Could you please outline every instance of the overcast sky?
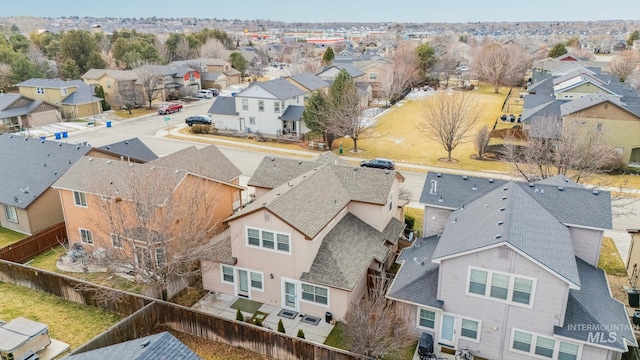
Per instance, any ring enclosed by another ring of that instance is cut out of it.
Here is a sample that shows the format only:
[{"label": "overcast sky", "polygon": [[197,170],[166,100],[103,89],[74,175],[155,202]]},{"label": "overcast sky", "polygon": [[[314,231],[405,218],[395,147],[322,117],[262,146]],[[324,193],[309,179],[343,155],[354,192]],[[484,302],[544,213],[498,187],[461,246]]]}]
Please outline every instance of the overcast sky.
[{"label": "overcast sky", "polygon": [[189,17],[250,20],[259,19],[292,22],[452,22],[541,21],[608,20],[616,19],[629,20],[640,20],[640,0],[610,0],[606,1],[586,0],[527,0],[523,1],[505,0],[322,0],[315,1],[301,0],[208,0],[201,1],[135,0],[112,0],[92,1],[64,0],[60,1],[42,0],[2,0],[0,7],[0,16],[31,16],[50,17],[73,16],[114,17]]}]

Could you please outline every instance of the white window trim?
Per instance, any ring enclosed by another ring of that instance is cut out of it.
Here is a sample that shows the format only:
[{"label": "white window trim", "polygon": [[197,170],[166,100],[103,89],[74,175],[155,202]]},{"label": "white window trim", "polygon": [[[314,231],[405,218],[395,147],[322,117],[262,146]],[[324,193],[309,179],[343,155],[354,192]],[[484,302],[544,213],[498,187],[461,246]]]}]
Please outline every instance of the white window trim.
[{"label": "white window trim", "polygon": [[[558,359],[560,343],[562,342],[578,346],[577,360],[581,360],[582,356],[583,344],[577,342],[567,341],[551,336],[535,333],[517,328],[512,328],[511,333],[509,345],[509,351],[515,353],[525,355],[537,359],[556,360]],[[553,354],[551,358],[540,355],[535,354],[535,347],[536,341],[538,336],[555,340]],[[513,343],[515,332],[516,331],[528,334],[532,336],[530,352],[526,352],[513,348]]]},{"label": "white window trim", "polygon": [[[427,308],[417,306],[417,314],[416,318],[417,324],[417,328],[426,330],[435,331],[436,324],[436,320],[438,317],[438,312],[434,310]],[[429,311],[430,312],[434,313],[434,320],[433,318],[434,323],[434,327],[432,328],[427,327],[420,324],[420,320],[421,318],[420,314],[421,310]]]},{"label": "white window trim", "polygon": [[[245,229],[245,243],[247,247],[273,252],[280,254],[285,254],[290,255],[292,247],[292,238],[291,234],[280,232],[275,231],[268,229],[263,229],[255,227],[251,227],[247,226]],[[287,252],[283,251],[277,249],[278,245],[277,236],[279,234],[288,236],[289,240],[289,249]],[[274,243],[274,248],[272,249],[264,247],[263,244],[262,233],[263,231],[273,233],[274,237],[273,241]],[[259,233],[260,246],[249,244],[248,229],[257,230]]]},{"label": "white window trim", "polygon": [[258,111],[260,112],[264,112],[265,109],[264,100],[259,100],[258,103]]},{"label": "white window trim", "polygon": [[[83,228],[79,228],[80,240],[80,241],[82,244],[93,245],[95,244],[95,242],[92,231],[88,229]],[[87,242],[85,242],[83,237],[82,235],[83,231],[84,231],[90,235],[91,239],[91,243]]]},{"label": "white window trim", "polygon": [[[19,220],[17,210],[14,206],[6,205],[4,205],[5,211],[5,217],[7,221],[13,223],[18,224],[19,222]],[[14,217],[15,215],[15,219],[9,217],[9,213],[11,213]]]},{"label": "white window trim", "polygon": [[[246,271],[248,275],[248,283],[250,291],[248,292],[250,293],[254,291],[264,292],[266,286],[264,273],[260,271],[256,271],[249,269],[237,267],[221,264],[220,270],[221,282],[225,284],[236,285],[236,279],[238,279],[238,271],[241,270]],[[252,274],[258,274],[261,280],[262,288],[253,287],[251,278]],[[231,282],[224,279],[224,272],[223,268],[228,268],[232,270],[233,281]]]},{"label": "white window trim", "polygon": [[[221,264],[220,272],[221,278],[221,282],[224,283],[234,285],[236,276],[235,274],[235,270],[233,266],[229,266],[227,265]],[[224,276],[224,272],[223,268],[230,268],[232,272],[232,274],[234,281],[229,281],[225,280]]]},{"label": "white window trim", "polygon": [[248,111],[249,109],[248,99],[241,99],[242,105],[242,110],[244,111]]},{"label": "white window trim", "polygon": [[[537,282],[536,278],[515,274],[491,270],[490,269],[468,266],[467,277],[465,284],[465,295],[488,300],[507,304],[532,309],[534,304]],[[493,273],[509,276],[508,298],[505,300],[493,297],[490,296],[492,277]],[[520,303],[512,300],[513,296],[515,277],[532,281],[532,285],[529,304]],[[487,272],[487,282],[485,288],[485,294],[483,295],[469,292],[470,276],[471,270],[475,270]]]},{"label": "white window trim", "polygon": [[[330,308],[331,300],[330,296],[331,294],[330,289],[329,287],[321,286],[315,284],[303,282],[300,282],[299,285],[299,301],[314,305],[323,307],[328,308]],[[327,305],[313,301],[307,300],[303,298],[303,289],[302,285],[307,285],[312,286],[315,288],[322,288],[327,290]]]},{"label": "white window trim", "polygon": [[68,89],[66,88],[61,88],[61,95],[65,96],[68,95]]},{"label": "white window trim", "polygon": [[274,111],[275,113],[279,113],[281,112],[280,109],[280,105],[281,105],[280,101],[275,101],[274,104]]},{"label": "white window trim", "polygon": [[[262,272],[257,271],[247,270],[249,274],[248,276],[249,278],[249,286],[252,291],[257,291],[264,292],[265,290],[265,284],[264,273]],[[251,278],[252,274],[259,274],[261,279],[262,288],[259,288],[253,287]]]},{"label": "white window trim", "polygon": [[[481,334],[482,326],[482,322],[481,320],[468,317],[464,316],[456,316],[457,320],[456,321],[457,323],[455,327],[458,331],[459,335],[457,336],[462,339],[476,343],[480,343]],[[462,322],[463,320],[467,320],[477,322],[478,324],[477,334],[477,338],[476,339],[467,337],[462,335]]]},{"label": "white window trim", "polygon": [[[123,249],[124,247],[124,238],[120,236],[117,234],[112,233],[111,236],[112,246],[115,248],[119,249]],[[121,242],[122,246],[116,246],[114,242],[114,237]]]},{"label": "white window trim", "polygon": [[[74,202],[75,206],[86,208],[88,207],[88,201],[87,203],[86,193],[77,191],[73,191]],[[76,198],[76,194],[80,194],[83,198],[84,196],[84,204],[78,202]]]},{"label": "white window trim", "polygon": [[372,81],[377,81],[378,79],[378,75],[379,74],[371,72],[373,73],[369,73],[369,80]]}]

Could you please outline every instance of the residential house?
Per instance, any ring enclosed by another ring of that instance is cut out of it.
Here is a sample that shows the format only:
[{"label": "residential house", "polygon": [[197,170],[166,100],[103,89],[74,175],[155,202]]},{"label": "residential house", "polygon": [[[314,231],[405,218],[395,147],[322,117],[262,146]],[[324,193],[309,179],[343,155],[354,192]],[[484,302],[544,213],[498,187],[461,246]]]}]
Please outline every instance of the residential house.
[{"label": "residential house", "polygon": [[147,71],[158,76],[162,79],[160,87],[163,91],[160,101],[165,101],[170,94],[175,93],[191,96],[195,96],[202,87],[201,82],[200,72],[195,68],[187,66],[180,66],[170,65],[166,66],[152,65],[147,65],[140,68],[143,71]]},{"label": "residential house", "polygon": [[234,204],[239,204],[240,192],[243,188],[238,185],[240,172],[214,145],[199,150],[191,147],[152,161],[142,164],[96,158],[83,157],[73,167],[52,186],[58,190],[64,211],[69,243],[82,243],[90,251],[102,249],[109,253],[116,253],[129,259],[134,257],[136,266],[152,272],[163,265],[166,258],[171,256],[171,249],[181,244],[174,241],[182,236],[201,237],[222,231],[225,227],[222,221],[234,213]]},{"label": "residential house", "polygon": [[363,82],[369,83],[371,86],[371,96],[374,98],[380,98],[389,97],[393,81],[393,62],[385,58],[376,60],[359,62],[354,64],[365,73]]},{"label": "residential house", "polygon": [[102,113],[101,99],[94,95],[94,89],[80,80],[74,80],[68,81],[57,79],[43,79],[33,78],[17,84],[20,94],[31,99],[41,100],[47,103],[52,104],[60,108],[64,117],[72,119],[90,117],[94,115]]},{"label": "residential house", "polygon": [[42,126],[60,121],[61,117],[57,107],[41,100],[30,99],[24,96],[16,94],[8,94],[0,93],[0,133],[5,132],[16,132],[33,127]]},{"label": "residential house", "polygon": [[228,233],[218,240],[218,261],[203,262],[203,288],[216,292],[240,296],[302,314],[323,317],[329,311],[335,319],[343,319],[351,304],[358,301],[366,291],[369,274],[375,275],[392,265],[400,236],[404,230],[403,211],[404,202],[399,199],[399,185],[405,180],[398,172],[379,169],[357,168],[326,162],[323,155],[317,162],[265,157],[247,184],[256,188],[256,200],[226,220],[229,227]]},{"label": "residential house", "polygon": [[366,81],[365,76],[365,72],[353,65],[349,63],[339,63],[324,67],[316,76],[326,81],[333,81],[343,68],[354,80],[356,82]]},{"label": "residential house", "polygon": [[315,91],[321,91],[327,94],[330,85],[325,81],[319,77],[313,74],[309,73],[302,73],[286,77],[286,79],[301,90],[305,92],[305,100]]},{"label": "residential house", "polygon": [[115,359],[170,359],[193,360],[198,360],[202,359],[178,339],[168,332],[163,332],[141,338],[80,353],[68,355],[65,359],[70,360],[92,360]]},{"label": "residential house", "polygon": [[531,137],[539,137],[558,138],[557,129],[550,128],[550,121],[558,122],[563,127],[574,126],[577,131],[594,131],[603,133],[605,141],[619,151],[625,164],[633,164],[640,163],[640,98],[637,92],[626,83],[622,83],[614,76],[602,73],[600,68],[584,67],[575,62],[546,73],[540,73],[535,78],[535,83],[529,87],[524,98],[524,104],[521,120]]},{"label": "residential house", "polygon": [[220,129],[226,129],[247,132],[259,132],[263,134],[276,135],[290,134],[296,137],[309,131],[300,118],[304,109],[304,101],[305,91],[283,78],[263,82],[256,82],[232,97],[219,96],[214,102],[208,112],[212,117],[215,126]]},{"label": "residential house", "polygon": [[126,105],[122,98],[125,97],[137,99],[137,101],[140,105],[145,103],[145,99],[142,93],[142,88],[138,80],[137,74],[132,70],[118,70],[96,69],[90,69],[81,77],[82,81],[88,84],[101,86],[105,94],[105,100],[110,104],[115,107],[116,105],[122,107]]},{"label": "residential house", "polygon": [[90,157],[107,159],[108,160],[116,160],[139,163],[146,163],[154,160],[159,157],[141,141],[139,137],[126,140],[96,148],[92,148],[90,152],[86,156]]},{"label": "residential house", "polygon": [[224,59],[218,59],[204,58],[198,60],[207,66],[207,72],[212,73],[217,73],[223,75],[226,80],[226,85],[223,86],[223,88],[233,85],[241,84],[242,82],[241,74],[238,70],[234,69],[229,61]]},{"label": "residential house", "polygon": [[405,313],[415,325],[416,335],[425,332],[433,336],[437,351],[469,347],[473,356],[488,359],[620,359],[628,347],[637,345],[625,307],[612,297],[603,271],[597,268],[604,230],[612,228],[610,192],[588,189],[561,176],[530,183],[526,183],[429,172],[420,200],[425,204],[424,238],[418,239],[411,247],[404,249],[398,258],[400,268],[387,294]]},{"label": "residential house", "polygon": [[0,202],[2,209],[0,216],[0,226],[11,230],[30,235],[64,221],[63,209],[57,191],[51,189],[51,185],[57,180],[77,161],[91,149],[88,147],[26,137],[13,134],[0,134],[0,161],[3,169],[0,173]]}]

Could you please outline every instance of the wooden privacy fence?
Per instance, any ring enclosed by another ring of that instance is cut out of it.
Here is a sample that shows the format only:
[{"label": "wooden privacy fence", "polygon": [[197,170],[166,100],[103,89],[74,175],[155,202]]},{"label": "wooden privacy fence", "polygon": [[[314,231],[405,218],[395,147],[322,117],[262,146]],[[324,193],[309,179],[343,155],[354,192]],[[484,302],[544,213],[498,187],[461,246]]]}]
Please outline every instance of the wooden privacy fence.
[{"label": "wooden privacy fence", "polygon": [[22,262],[40,253],[67,241],[66,227],[64,222],[62,222],[39,232],[18,242],[2,248],[0,248],[0,259],[15,262]]},{"label": "wooden privacy fence", "polygon": [[69,301],[101,308],[127,317],[72,352],[76,354],[135,339],[155,333],[158,326],[238,347],[273,358],[286,360],[301,359],[351,360],[360,359],[368,359],[357,354],[329,347],[302,339],[285,335],[272,330],[233,320],[229,320],[171,303],[88,283],[81,280],[15,263],[0,260],[0,281],[27,287],[52,294]]}]

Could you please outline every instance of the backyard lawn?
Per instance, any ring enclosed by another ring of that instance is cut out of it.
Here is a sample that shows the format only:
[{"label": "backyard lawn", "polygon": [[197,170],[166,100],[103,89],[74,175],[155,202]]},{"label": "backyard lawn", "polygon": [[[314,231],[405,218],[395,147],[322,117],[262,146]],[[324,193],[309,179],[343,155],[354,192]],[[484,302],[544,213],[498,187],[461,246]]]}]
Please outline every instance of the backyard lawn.
[{"label": "backyard lawn", "polygon": [[19,317],[23,317],[47,324],[49,328],[51,337],[69,344],[72,349],[76,348],[110,327],[120,320],[119,316],[96,308],[67,301],[50,294],[11,284],[0,282],[0,320],[9,321]]},{"label": "backyard lawn", "polygon": [[27,235],[20,233],[16,232],[6,228],[0,227],[0,248],[10,245],[14,243],[27,237]]}]

